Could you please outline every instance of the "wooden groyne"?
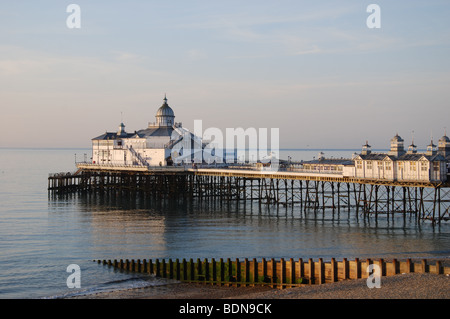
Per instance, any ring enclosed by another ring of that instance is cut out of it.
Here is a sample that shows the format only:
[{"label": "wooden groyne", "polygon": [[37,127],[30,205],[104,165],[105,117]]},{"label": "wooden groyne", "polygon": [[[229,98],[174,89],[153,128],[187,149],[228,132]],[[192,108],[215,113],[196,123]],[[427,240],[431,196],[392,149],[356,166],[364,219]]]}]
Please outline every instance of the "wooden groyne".
[{"label": "wooden groyne", "polygon": [[231,286],[251,286],[262,285],[280,289],[305,285],[322,284],[351,279],[368,278],[373,272],[368,265],[378,265],[381,272],[379,276],[391,276],[404,273],[428,273],[450,275],[450,267],[444,266],[441,261],[434,261],[430,263],[427,259],[423,259],[418,262],[414,262],[410,259],[402,261],[395,259],[388,261],[383,259],[349,260],[345,258],[340,261],[333,259],[325,263],[321,257],[316,262],[312,259],[304,260],[302,258],[286,260],[282,258],[278,260],[264,258],[260,260],[254,259],[218,259],[210,259],[183,260],[161,259],[135,259],[94,260],[95,262],[122,270],[127,271],[151,274],[157,277],[176,280],[184,282]]}]

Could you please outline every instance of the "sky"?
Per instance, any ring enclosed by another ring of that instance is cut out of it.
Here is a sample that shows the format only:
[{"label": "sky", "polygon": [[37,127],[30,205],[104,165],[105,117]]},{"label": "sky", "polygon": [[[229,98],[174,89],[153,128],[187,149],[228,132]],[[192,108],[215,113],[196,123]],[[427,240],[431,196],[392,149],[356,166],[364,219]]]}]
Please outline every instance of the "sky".
[{"label": "sky", "polygon": [[[408,146],[412,139],[423,150],[433,137],[435,143],[449,129],[450,109],[450,2],[446,0],[415,1],[347,0],[334,1],[268,0],[225,1],[183,0],[157,1],[76,0],[0,1],[0,102],[1,108],[0,147],[45,147],[90,148],[91,139],[108,131],[116,131],[122,121],[129,132],[146,128],[163,102],[165,93],[178,121],[192,131],[194,120],[202,120],[203,128],[279,128],[280,148],[359,149],[367,140],[374,149],[388,149],[390,139],[398,133]],[[380,28],[369,28],[367,7],[374,2],[380,9]],[[72,13],[66,9],[72,3],[80,5],[80,28],[69,28],[66,21]]]}]

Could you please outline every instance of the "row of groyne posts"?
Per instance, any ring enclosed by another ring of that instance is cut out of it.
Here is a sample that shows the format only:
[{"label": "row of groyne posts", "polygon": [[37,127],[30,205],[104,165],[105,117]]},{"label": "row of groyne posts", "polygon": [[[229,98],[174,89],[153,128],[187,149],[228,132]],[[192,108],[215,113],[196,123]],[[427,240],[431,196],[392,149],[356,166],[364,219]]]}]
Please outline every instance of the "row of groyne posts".
[{"label": "row of groyne posts", "polygon": [[409,214],[418,220],[430,220],[434,223],[439,223],[450,219],[450,184],[426,182],[397,182],[381,180],[370,180],[339,177],[278,174],[263,174],[259,172],[249,172],[213,169],[193,170],[173,170],[169,168],[152,171],[137,171],[80,169],[75,173],[66,173],[50,174],[48,181],[48,191],[55,196],[81,192],[94,193],[109,192],[139,192],[158,198],[171,198],[178,197],[220,200],[230,200],[258,202],[260,204],[272,204],[299,207],[301,212],[315,212],[331,209],[334,213],[353,209],[356,213],[377,218],[381,215],[390,215],[396,213]]},{"label": "row of groyne posts", "polygon": [[317,262],[312,259],[304,260],[302,258],[286,260],[282,258],[278,260],[272,259],[247,259],[241,260],[221,259],[217,260],[213,259],[196,260],[148,259],[93,260],[93,261],[122,271],[126,271],[150,274],[160,278],[170,279],[184,282],[228,286],[257,286],[262,285],[280,289],[307,285],[322,284],[351,279],[388,276],[407,273],[428,273],[450,275],[450,268],[437,261],[430,263],[426,258],[415,262],[409,259],[402,261],[395,259],[388,261],[382,259],[373,260],[371,259],[361,260],[357,258],[350,260],[343,258],[341,262],[333,258],[325,263],[321,257]]}]

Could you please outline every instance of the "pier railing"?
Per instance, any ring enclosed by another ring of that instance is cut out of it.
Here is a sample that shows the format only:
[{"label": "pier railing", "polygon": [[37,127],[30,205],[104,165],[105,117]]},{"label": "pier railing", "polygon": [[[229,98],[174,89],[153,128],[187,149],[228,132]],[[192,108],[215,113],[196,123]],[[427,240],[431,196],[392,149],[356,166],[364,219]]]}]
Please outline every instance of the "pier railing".
[{"label": "pier railing", "polygon": [[117,164],[110,164],[106,165],[102,164],[97,164],[89,163],[79,162],[76,164],[78,168],[89,170],[113,170],[117,171],[121,170],[130,171],[185,171],[189,168],[182,166],[176,166],[171,167],[163,166],[154,166],[130,164],[131,165]]},{"label": "pier railing", "polygon": [[[289,260],[281,259],[246,259],[211,259],[195,260],[151,259],[136,259],[93,260],[98,263],[126,271],[151,274],[163,278],[172,279],[184,282],[232,286],[251,286],[262,285],[280,289],[305,285],[322,284],[345,280],[367,278],[371,275],[390,276],[407,273],[429,273],[441,275],[450,275],[450,269],[439,260],[431,262],[425,259],[414,261],[408,259],[401,261],[394,259],[387,261],[383,259],[371,259],[361,260],[357,257],[353,260],[342,259],[342,261],[338,261],[334,258],[326,262],[321,257],[318,261],[289,258]],[[373,272],[375,267],[379,268],[379,273]]]}]

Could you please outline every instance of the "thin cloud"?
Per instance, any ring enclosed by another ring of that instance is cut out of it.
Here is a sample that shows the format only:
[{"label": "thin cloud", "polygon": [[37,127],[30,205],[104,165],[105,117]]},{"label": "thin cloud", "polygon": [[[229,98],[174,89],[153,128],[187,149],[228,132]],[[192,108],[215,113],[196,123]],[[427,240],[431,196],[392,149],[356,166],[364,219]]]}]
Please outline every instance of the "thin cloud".
[{"label": "thin cloud", "polygon": [[344,5],[336,6],[325,6],[314,8],[307,6],[293,6],[291,12],[298,12],[293,14],[287,15],[284,13],[281,15],[269,14],[271,15],[255,13],[252,6],[246,9],[242,8],[234,13],[217,14],[213,13],[209,14],[205,20],[204,15],[186,17],[184,22],[171,24],[167,26],[168,28],[193,29],[224,29],[238,27],[238,28],[271,25],[296,24],[306,22],[328,22],[332,20],[341,18],[347,15],[355,12],[355,6]]},{"label": "thin cloud", "polygon": [[206,52],[202,50],[198,49],[189,49],[186,54],[188,58],[188,59],[193,60],[202,60],[207,58],[208,56]]}]

